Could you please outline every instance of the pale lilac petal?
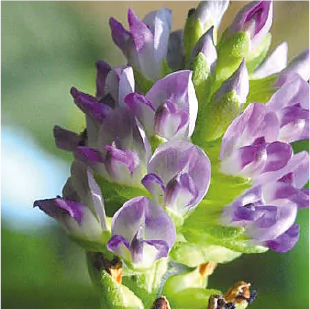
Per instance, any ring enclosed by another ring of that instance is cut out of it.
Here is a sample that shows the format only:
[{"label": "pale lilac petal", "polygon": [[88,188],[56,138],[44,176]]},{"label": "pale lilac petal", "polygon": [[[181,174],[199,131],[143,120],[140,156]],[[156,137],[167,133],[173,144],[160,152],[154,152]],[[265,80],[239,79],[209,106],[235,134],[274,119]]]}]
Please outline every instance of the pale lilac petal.
[{"label": "pale lilac petal", "polygon": [[130,93],[134,92],[135,86],[134,76],[132,67],[128,67],[123,69],[120,77],[118,91],[118,102],[120,106],[124,106],[124,100],[126,96]]},{"label": "pale lilac petal", "polygon": [[144,197],[136,197],[126,202],[114,215],[112,221],[112,235],[120,235],[126,239],[130,244],[134,238],[140,227],[143,224],[145,215],[145,209],[148,202],[148,199]]},{"label": "pale lilac petal", "polygon": [[269,31],[271,27],[272,23],[273,5],[272,1],[255,1],[257,2],[252,2],[245,6],[237,15],[232,23],[228,29],[227,34],[229,36],[234,33],[237,33],[243,31],[248,33],[250,37],[251,41],[251,50],[255,49],[264,38]]},{"label": "pale lilac petal", "polygon": [[294,224],[284,233],[276,238],[268,241],[264,244],[272,250],[276,252],[286,252],[292,249],[296,244],[299,238],[299,233],[300,227],[298,224]]},{"label": "pale lilac petal", "polygon": [[254,72],[255,79],[256,78],[264,78],[268,76],[279,72],[285,68],[287,64],[288,46],[287,42],[283,42],[278,46],[276,48],[264,61]]},{"label": "pale lilac petal", "polygon": [[308,81],[309,79],[310,72],[309,61],[309,49],[307,49],[299,55],[292,60],[287,67],[280,74],[276,84],[279,86],[283,85],[285,82],[293,78],[295,74],[298,74],[303,80]]},{"label": "pale lilac petal", "polygon": [[151,30],[154,35],[154,53],[155,61],[157,65],[161,66],[162,61],[166,58],[167,54],[169,37],[171,29],[172,23],[172,12],[168,9],[164,8],[157,11],[150,12],[149,14],[145,16],[144,20],[143,20],[145,24],[149,26]]},{"label": "pale lilac petal", "polygon": [[104,104],[100,103],[93,97],[87,94],[81,92],[76,89],[77,88],[72,87],[71,90],[71,95],[73,96],[75,104],[80,108],[83,112],[99,122],[102,122],[105,118],[111,111],[110,107]]},{"label": "pale lilac petal", "polygon": [[178,105],[174,103],[168,101],[163,105],[156,111],[154,125],[156,134],[168,140],[173,139],[183,139],[188,137],[189,114],[186,110],[182,108]]},{"label": "pale lilac petal", "polygon": [[274,111],[278,111],[282,108],[293,105],[300,104],[303,109],[309,110],[309,88],[308,83],[304,80],[297,74],[296,74],[275,92],[267,104],[268,107]]},{"label": "pale lilac petal", "polygon": [[104,96],[104,92],[105,84],[107,76],[111,69],[111,67],[105,62],[100,60],[96,62],[97,71],[96,82],[96,99],[99,100],[103,98]]},{"label": "pale lilac petal", "polygon": [[191,136],[194,130],[198,111],[198,102],[196,96],[194,87],[191,78],[193,72],[187,70],[171,73],[164,78],[156,82],[146,95],[147,100],[151,102],[155,109],[157,109],[163,104],[167,101],[173,102],[188,111],[189,115],[189,136]]},{"label": "pale lilac petal", "polygon": [[61,127],[56,125],[53,130],[55,142],[57,147],[60,149],[68,151],[74,151],[76,147],[80,145],[83,141],[83,137],[76,133],[62,128]]},{"label": "pale lilac petal", "polygon": [[196,10],[197,18],[198,18],[201,25],[203,31],[207,31],[206,26],[214,25],[216,29],[218,29],[223,16],[228,7],[229,3],[229,1],[225,0],[223,1],[204,1],[200,2]]},{"label": "pale lilac petal", "polygon": [[179,30],[172,32],[169,37],[169,40],[167,54],[167,62],[170,68],[174,71],[176,71],[181,70],[185,68],[185,54],[183,38],[183,30]]}]

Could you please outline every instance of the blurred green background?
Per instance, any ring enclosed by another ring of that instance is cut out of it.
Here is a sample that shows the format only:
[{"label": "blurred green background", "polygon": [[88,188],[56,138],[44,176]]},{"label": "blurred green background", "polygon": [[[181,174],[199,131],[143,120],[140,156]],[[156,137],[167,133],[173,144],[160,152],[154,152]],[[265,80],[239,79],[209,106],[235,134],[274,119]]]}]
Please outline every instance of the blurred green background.
[{"label": "blurred green background", "polygon": [[[34,199],[53,197],[59,193],[69,173],[70,155],[56,149],[53,142],[52,129],[55,123],[72,130],[82,131],[84,123],[82,115],[72,102],[69,91],[72,85],[86,92],[95,93],[95,60],[104,59],[113,65],[124,63],[121,53],[112,43],[108,26],[108,16],[113,16],[125,23],[127,7],[131,7],[142,17],[150,10],[166,7],[173,9],[173,29],[183,27],[187,11],[192,7],[197,6],[197,2],[151,2],[1,2],[2,50],[2,115],[1,184],[2,224],[1,230],[2,250],[2,308],[43,308],[47,309],[64,308],[98,308],[98,300],[90,284],[85,264],[83,251],[70,242],[54,222],[32,207]],[[209,280],[210,287],[225,291],[235,282],[241,279],[251,283],[260,292],[251,309],[288,309],[309,307],[309,255],[308,210],[302,210],[298,218],[302,231],[300,241],[292,251],[286,254],[267,253],[262,255],[245,255],[232,263],[220,266]],[[274,5],[273,48],[285,39],[289,45],[289,60],[309,46],[309,2],[284,2],[276,1]],[[221,29],[228,25],[234,14],[247,2],[232,2],[223,22]]]}]

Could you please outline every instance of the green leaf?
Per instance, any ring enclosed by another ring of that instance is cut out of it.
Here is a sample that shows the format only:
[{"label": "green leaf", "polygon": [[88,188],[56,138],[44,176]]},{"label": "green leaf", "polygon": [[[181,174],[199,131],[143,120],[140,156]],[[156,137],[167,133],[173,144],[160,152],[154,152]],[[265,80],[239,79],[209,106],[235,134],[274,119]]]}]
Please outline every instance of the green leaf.
[{"label": "green leaf", "polygon": [[176,262],[184,264],[189,267],[195,267],[199,265],[203,264],[207,262],[222,263],[226,263],[231,261],[240,256],[241,254],[240,252],[236,252],[221,246],[212,245],[204,246],[193,243],[184,242],[180,242],[175,244],[169,256]]},{"label": "green leaf", "polygon": [[196,58],[195,56],[195,58],[192,65],[193,74],[192,78],[196,94],[198,100],[199,106],[204,106],[208,104],[208,95],[210,91],[209,86],[207,82],[209,75],[210,71],[210,67],[204,55],[200,52]]},{"label": "green leaf", "polygon": [[121,184],[113,183],[109,181],[100,175],[96,173],[95,178],[99,186],[104,197],[105,208],[107,216],[112,217],[117,210],[128,200],[137,196],[146,196],[151,197],[149,193],[142,185],[138,187],[134,187],[126,185]]},{"label": "green leaf", "polygon": [[223,294],[218,290],[213,289],[193,288],[190,288],[183,290],[178,293],[175,294],[170,296],[169,294],[167,297],[169,302],[172,309],[206,309],[208,304],[209,298],[211,295],[218,294]]},{"label": "green leaf", "polygon": [[161,76],[161,77],[165,77],[167,75],[172,73],[173,72],[168,65],[167,61],[165,59],[162,61]]},{"label": "green leaf", "polygon": [[250,53],[250,54],[246,59],[246,64],[248,71],[249,74],[251,74],[265,58],[270,46],[271,42],[271,35],[272,34],[268,33],[260,44],[255,50]]},{"label": "green leaf", "polygon": [[140,299],[127,287],[123,285],[118,283],[108,274],[104,268],[99,269],[95,267],[95,263],[96,255],[88,253],[87,256],[87,260],[90,276],[94,285],[97,289],[100,296],[101,305],[102,309],[145,309]]},{"label": "green leaf", "polygon": [[145,307],[146,308],[150,308],[153,303],[157,297],[162,280],[163,275],[167,272],[167,259],[163,258],[158,260],[154,263],[152,268],[140,272],[135,270],[135,274],[130,276],[123,276],[123,285],[125,285],[139,297],[142,301]]},{"label": "green leaf", "polygon": [[271,97],[277,90],[278,89],[275,85],[274,87],[275,82],[277,79],[277,75],[273,75],[265,78],[260,79],[256,79],[250,80],[250,89],[246,104],[244,104],[243,108],[246,108],[250,103],[254,102],[267,103]]},{"label": "green leaf", "polygon": [[222,136],[227,128],[240,112],[240,101],[234,90],[233,92],[226,93],[220,101],[214,101],[214,95],[209,104],[201,106],[200,111],[197,118],[195,131],[193,135],[193,141],[202,148],[207,142],[215,140]]},{"label": "green leaf", "polygon": [[195,45],[199,39],[203,34],[203,30],[197,17],[196,16],[195,12],[194,11],[187,19],[184,30],[184,44],[185,52],[186,62],[188,61],[192,50]]},{"label": "green leaf", "polygon": [[232,75],[237,69],[240,65],[243,57],[244,59],[249,52],[250,39],[248,34],[241,32],[232,35],[228,38],[225,38],[225,33],[223,34],[219,43],[217,46],[218,57],[217,59],[215,71],[215,81],[212,87],[212,93],[218,90],[222,83]]},{"label": "green leaf", "polygon": [[143,74],[138,71],[134,69],[135,87],[136,91],[140,93],[145,94],[151,89],[154,83],[150,80],[146,78]]}]

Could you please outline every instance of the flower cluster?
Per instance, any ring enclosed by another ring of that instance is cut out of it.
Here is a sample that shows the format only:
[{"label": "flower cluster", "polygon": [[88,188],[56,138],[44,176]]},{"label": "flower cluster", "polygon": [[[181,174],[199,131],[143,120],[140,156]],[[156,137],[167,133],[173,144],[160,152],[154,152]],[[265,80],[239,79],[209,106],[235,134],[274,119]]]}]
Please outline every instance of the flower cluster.
[{"label": "flower cluster", "polygon": [[[291,143],[309,138],[309,93],[307,81],[309,77],[309,50],[287,63],[287,43],[282,43],[264,60],[269,47],[273,5],[271,1],[256,1],[244,7],[218,40],[217,30],[229,1],[205,1],[189,12],[185,29],[171,32],[172,18],[170,9],[163,9],[149,13],[142,21],[130,8],[128,12],[129,30],[113,18],[109,20],[114,43],[120,48],[127,60],[126,65],[113,68],[104,61],[97,61],[96,95],[92,96],[72,87],[71,92],[74,102],[85,115],[87,127],[80,135],[55,125],[54,134],[57,147],[75,155],[70,176],[63,190],[63,196],[34,202],[37,207],[59,221],[69,235],[88,251],[96,250],[105,254],[112,252],[132,271],[140,272],[152,268],[155,262],[168,257],[176,244],[180,247],[190,244],[195,251],[200,245],[236,255],[247,251],[222,241],[216,234],[216,229],[228,231],[233,227],[242,234],[242,240],[248,248],[268,248],[282,253],[293,248],[299,238],[299,225],[295,224],[298,209],[308,207],[310,193],[304,187],[308,181],[309,157],[307,152],[294,153]],[[190,223],[206,218],[205,231]],[[185,264],[184,259],[172,254],[172,259]],[[198,235],[198,239],[187,236],[192,233]],[[237,304],[231,299],[231,309]],[[241,178],[244,186],[238,187]],[[190,265],[198,266],[192,259]],[[226,260],[218,257],[215,262]],[[139,295],[141,286],[135,292]],[[220,308],[214,304],[212,309]]]}]

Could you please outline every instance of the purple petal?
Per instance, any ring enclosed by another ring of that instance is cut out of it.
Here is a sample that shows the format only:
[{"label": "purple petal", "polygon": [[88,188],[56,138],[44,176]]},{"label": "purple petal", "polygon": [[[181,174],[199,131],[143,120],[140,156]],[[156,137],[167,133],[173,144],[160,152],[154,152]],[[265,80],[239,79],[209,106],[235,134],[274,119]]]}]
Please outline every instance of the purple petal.
[{"label": "purple petal", "polygon": [[130,33],[123,27],[121,23],[120,23],[116,20],[114,18],[110,18],[109,22],[111,30],[112,38],[115,44],[125,53],[128,52],[125,50],[127,50],[129,42],[132,37]]},{"label": "purple petal", "polygon": [[38,206],[38,207],[48,215],[53,218],[58,220],[62,220],[62,216],[63,217],[67,215],[74,219],[74,220],[80,224],[82,223],[85,206],[79,203],[67,200],[65,200],[61,198],[53,198],[55,199],[38,200],[34,202],[34,207]]},{"label": "purple petal", "polygon": [[188,136],[189,115],[186,110],[182,108],[178,105],[174,103],[168,101],[163,105],[156,111],[155,118],[155,133],[160,136],[166,138],[167,140],[175,138],[181,139],[189,137]]},{"label": "purple petal", "polygon": [[287,63],[288,46],[287,42],[283,42],[278,46],[276,48],[270,55],[270,56],[266,58],[264,62],[255,70],[254,75],[257,78],[264,78],[275,73],[277,73],[284,69],[286,67]]},{"label": "purple petal", "polygon": [[71,90],[71,95],[73,96],[75,104],[86,114],[93,118],[99,122],[102,122],[105,118],[111,111],[110,107],[104,104],[100,103],[93,97],[87,94],[81,92],[76,89],[76,88],[72,87]]},{"label": "purple petal", "polygon": [[189,211],[188,207],[197,206],[197,200],[199,197],[199,193],[191,176],[187,174],[182,174],[177,178],[172,180],[168,183],[166,192],[165,197],[165,202],[166,206],[172,209],[178,213],[185,213]]},{"label": "purple petal", "polygon": [[221,161],[233,155],[234,152],[240,147],[250,145],[259,137],[263,137],[267,143],[277,140],[279,129],[279,122],[277,117],[275,113],[270,111],[265,105],[256,103],[251,103],[244,111],[244,112],[233,121],[226,131],[223,137],[222,142],[220,157]]},{"label": "purple petal", "polygon": [[108,172],[113,178],[120,179],[123,173],[123,167],[127,167],[126,168],[130,173],[132,175],[139,164],[139,158],[136,153],[132,152],[133,151],[127,150],[119,149],[113,146],[107,145],[106,144],[105,148],[107,152],[105,163],[106,168]]},{"label": "purple petal", "polygon": [[107,76],[111,69],[111,67],[105,62],[100,60],[96,62],[97,71],[96,84],[96,99],[99,100],[103,98],[104,96],[104,92],[105,84]]},{"label": "purple petal", "polygon": [[123,237],[120,235],[113,235],[107,244],[107,249],[112,252],[120,256],[129,256],[130,246],[129,242]]},{"label": "purple petal", "polygon": [[74,151],[76,147],[80,146],[78,145],[84,140],[81,136],[74,132],[64,129],[59,126],[56,125],[53,130],[55,142],[57,147],[60,149],[68,151]]},{"label": "purple petal", "polygon": [[255,49],[264,38],[269,31],[272,23],[272,18],[273,6],[272,1],[255,1],[257,2],[252,2],[244,7],[237,15],[228,30],[226,34],[230,36],[231,34],[243,31],[249,33],[251,40],[251,50]]},{"label": "purple petal", "polygon": [[300,140],[309,139],[309,110],[301,108],[299,104],[296,105],[285,107],[278,112],[278,116],[280,121],[280,134],[279,139],[290,143],[296,141]]},{"label": "purple petal", "polygon": [[154,123],[155,109],[151,102],[144,97],[143,95],[136,93],[131,93],[126,96],[124,100],[130,109],[139,120],[145,129],[147,134],[150,136],[154,136]]},{"label": "purple petal", "polygon": [[282,169],[275,171],[262,174],[259,178],[255,179],[255,184],[260,185],[258,184],[263,184],[276,179],[280,179],[284,176],[290,173],[293,173],[294,181],[294,186],[297,188],[301,188],[308,182],[309,178],[309,154],[305,150],[294,155]]},{"label": "purple petal", "polygon": [[75,158],[87,164],[99,163],[103,163],[104,162],[104,158],[101,152],[95,149],[88,147],[77,147],[74,152],[74,154]]},{"label": "purple petal", "polygon": [[187,70],[171,73],[164,78],[156,82],[150,90],[146,95],[146,99],[151,102],[155,109],[157,109],[163,104],[167,101],[173,102],[188,111],[189,115],[189,136],[191,136],[194,130],[197,116],[198,108],[198,102],[196,96],[194,87],[191,78],[193,72]]},{"label": "purple petal", "polygon": [[264,172],[276,171],[284,167],[291,158],[292,156],[292,149],[290,144],[279,142],[273,142],[267,146],[267,161],[264,170]]},{"label": "purple petal", "polygon": [[272,240],[267,241],[265,245],[275,252],[286,252],[292,249],[296,244],[299,238],[299,233],[300,227],[298,224],[294,224],[284,233],[276,238]]},{"label": "purple petal", "polygon": [[[188,185],[187,189],[190,192],[198,191],[198,195],[195,201],[195,205],[190,206],[195,206],[202,200],[208,189],[210,181],[210,174],[211,168],[209,159],[203,151],[198,147],[186,141],[170,141],[158,147],[150,161],[148,167],[148,172],[156,174],[163,182],[166,185],[177,176],[182,177],[181,175],[187,173],[193,182],[195,189]],[[185,178],[177,180],[182,182],[182,186],[186,187],[186,183]]]},{"label": "purple petal", "polygon": [[141,182],[148,191],[159,201],[161,201],[162,200],[164,196],[164,192],[166,191],[166,187],[162,181],[156,174],[151,173],[144,176],[144,177]]},{"label": "purple petal", "polygon": [[267,241],[271,239],[275,239],[286,231],[294,222],[296,218],[297,214],[297,206],[289,200],[281,200],[281,204],[277,206],[277,213],[275,217],[274,213],[267,213],[247,228],[247,234],[254,239],[261,241]]},{"label": "purple petal", "polygon": [[283,70],[280,74],[276,84],[279,86],[283,85],[285,82],[293,78],[295,74],[297,74],[303,79],[306,81],[310,80],[309,79],[310,70],[309,63],[309,48],[302,53],[296,57],[289,63],[288,67]]},{"label": "purple petal", "polygon": [[[155,248],[157,252],[157,253],[154,260],[155,260],[159,259],[163,257],[167,257],[170,249],[166,241],[160,240],[152,240],[150,241],[144,241],[144,244],[146,244]],[[144,249],[145,251],[145,248]]]}]

